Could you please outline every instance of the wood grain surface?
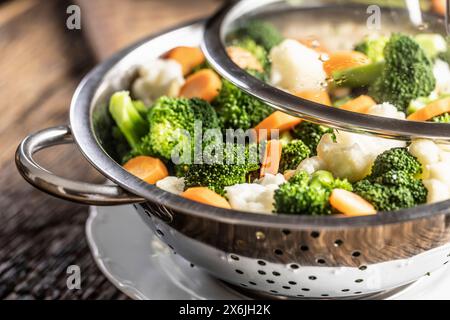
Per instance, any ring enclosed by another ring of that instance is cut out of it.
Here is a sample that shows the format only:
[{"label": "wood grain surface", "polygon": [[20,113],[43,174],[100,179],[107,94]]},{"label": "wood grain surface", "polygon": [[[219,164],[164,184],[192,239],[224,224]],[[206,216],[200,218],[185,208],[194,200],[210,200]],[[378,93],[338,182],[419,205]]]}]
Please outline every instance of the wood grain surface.
[{"label": "wood grain surface", "polygon": [[[211,14],[221,1],[205,0],[188,1],[164,0],[159,1],[143,0],[123,0],[119,1],[103,0],[78,0],[82,15],[82,30],[67,30],[65,26],[67,16],[66,9],[70,2],[61,0],[17,0],[13,1],[0,1],[0,71],[1,121],[0,132],[0,299],[122,299],[127,298],[110,284],[97,268],[91,257],[84,235],[84,224],[87,217],[87,207],[73,204],[51,197],[29,186],[18,174],[13,161],[16,147],[27,134],[48,127],[67,123],[70,99],[81,77],[99,61],[137,39],[175,24]],[[101,181],[102,179],[81,156],[74,146],[52,148],[37,157],[43,166],[71,178],[88,181]],[[66,268],[72,264],[80,265],[82,275],[82,290],[69,291],[66,285]]]}]

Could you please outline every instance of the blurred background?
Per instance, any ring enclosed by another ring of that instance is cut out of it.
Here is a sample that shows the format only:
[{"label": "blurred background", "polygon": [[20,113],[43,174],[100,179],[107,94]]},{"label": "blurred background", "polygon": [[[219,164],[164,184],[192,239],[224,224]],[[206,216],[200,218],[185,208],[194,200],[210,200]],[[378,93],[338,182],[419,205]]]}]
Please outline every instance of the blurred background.
[{"label": "blurred background", "polygon": [[[0,106],[1,123],[0,132],[0,299],[125,299],[123,295],[110,284],[97,268],[91,256],[85,240],[84,224],[88,215],[88,208],[72,204],[49,196],[31,187],[18,174],[13,160],[16,147],[25,136],[32,132],[48,127],[67,123],[71,97],[80,79],[94,66],[115,52],[142,37],[211,14],[222,2],[218,0],[197,0],[193,1],[173,0],[24,0],[0,1],[0,95],[2,102]],[[43,155],[36,157],[44,166],[64,175],[81,180],[94,181],[100,179],[73,146],[55,148]],[[81,267],[81,290],[68,291],[66,284],[68,266],[74,264]],[[81,29],[69,30],[66,25],[69,15],[66,10],[72,5],[78,5],[81,10]]]}]

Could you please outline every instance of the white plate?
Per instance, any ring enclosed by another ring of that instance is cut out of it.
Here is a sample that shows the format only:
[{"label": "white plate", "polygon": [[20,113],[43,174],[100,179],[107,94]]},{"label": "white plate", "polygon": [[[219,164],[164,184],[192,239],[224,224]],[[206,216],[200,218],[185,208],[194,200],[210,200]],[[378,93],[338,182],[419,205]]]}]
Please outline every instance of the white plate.
[{"label": "white plate", "polygon": [[[86,234],[94,259],[101,270],[114,285],[130,297],[134,299],[163,300],[222,299],[249,299],[196,267],[178,255],[174,254],[167,246],[158,240],[140,218],[132,206],[121,206],[117,207],[92,207],[90,215],[86,225]],[[389,298],[396,300],[450,300],[450,272],[446,265],[440,270],[420,280],[405,290]]]}]

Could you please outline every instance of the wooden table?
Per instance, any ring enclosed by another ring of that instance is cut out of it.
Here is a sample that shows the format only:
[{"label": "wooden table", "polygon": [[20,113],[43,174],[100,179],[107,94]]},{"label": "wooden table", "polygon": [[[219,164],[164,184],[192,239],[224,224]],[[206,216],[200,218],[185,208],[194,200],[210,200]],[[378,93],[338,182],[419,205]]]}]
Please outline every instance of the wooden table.
[{"label": "wooden table", "polygon": [[[91,256],[85,239],[84,226],[88,211],[86,207],[59,200],[34,189],[25,182],[18,174],[13,160],[16,147],[27,134],[43,128],[67,123],[70,99],[81,77],[99,61],[103,60],[122,47],[144,36],[179,23],[210,14],[220,5],[220,1],[206,0],[185,1],[181,0],[78,0],[81,10],[82,30],[70,30],[66,29],[66,9],[72,2],[60,0],[18,0],[14,1],[0,1],[0,96],[2,100],[0,107],[1,122],[0,129],[0,299],[122,299],[127,298],[110,284],[97,268]],[[102,179],[79,154],[73,145],[55,148],[37,157],[43,165],[64,176],[86,181],[98,181]],[[81,290],[68,290],[66,284],[66,268],[73,263],[80,266],[82,279]]]}]

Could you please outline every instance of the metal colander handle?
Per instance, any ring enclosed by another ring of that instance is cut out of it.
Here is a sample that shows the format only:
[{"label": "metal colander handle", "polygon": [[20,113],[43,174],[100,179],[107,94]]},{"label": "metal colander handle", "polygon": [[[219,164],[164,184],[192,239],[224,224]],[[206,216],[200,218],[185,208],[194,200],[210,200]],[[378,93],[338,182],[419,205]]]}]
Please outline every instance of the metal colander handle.
[{"label": "metal colander handle", "polygon": [[66,126],[60,126],[46,129],[30,135],[24,139],[17,149],[16,156],[16,164],[19,171],[24,178],[31,184],[37,188],[57,197],[79,203],[92,205],[103,206],[119,205],[143,202],[145,200],[126,191],[117,185],[95,184],[70,180],[56,175],[41,167],[35,160],[33,156],[37,152],[52,146],[73,143],[73,139],[70,128]]}]

